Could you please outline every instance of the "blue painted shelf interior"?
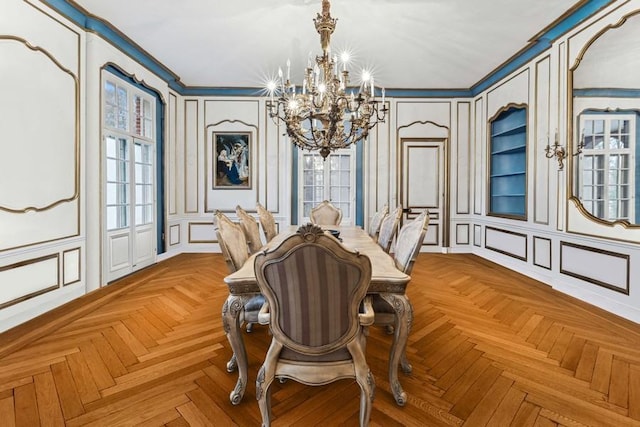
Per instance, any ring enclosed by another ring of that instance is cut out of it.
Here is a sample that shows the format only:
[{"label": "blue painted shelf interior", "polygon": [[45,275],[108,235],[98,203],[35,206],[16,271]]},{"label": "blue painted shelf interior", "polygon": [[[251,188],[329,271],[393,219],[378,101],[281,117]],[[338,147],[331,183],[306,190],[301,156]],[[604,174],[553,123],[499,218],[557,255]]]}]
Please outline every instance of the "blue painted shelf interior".
[{"label": "blue painted shelf interior", "polygon": [[511,107],[503,112],[491,122],[490,161],[490,214],[501,215],[524,219],[526,211],[526,108]]}]

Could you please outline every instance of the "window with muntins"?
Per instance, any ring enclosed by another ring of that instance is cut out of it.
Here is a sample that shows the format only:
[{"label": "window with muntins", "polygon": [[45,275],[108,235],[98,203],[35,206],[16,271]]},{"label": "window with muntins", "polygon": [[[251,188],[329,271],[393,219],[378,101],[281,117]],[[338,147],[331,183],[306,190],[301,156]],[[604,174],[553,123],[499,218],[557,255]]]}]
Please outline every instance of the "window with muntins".
[{"label": "window with muntins", "polygon": [[585,209],[595,217],[611,221],[624,220],[635,222],[635,173],[636,119],[634,115],[610,114],[583,114],[580,119],[581,135],[580,143],[581,151],[578,157],[578,194]]},{"label": "window with muntins", "polygon": [[527,157],[526,153],[527,137],[527,113],[525,107],[517,106],[510,106],[500,112],[490,121],[489,186],[489,214],[518,219],[526,219],[526,171]]}]

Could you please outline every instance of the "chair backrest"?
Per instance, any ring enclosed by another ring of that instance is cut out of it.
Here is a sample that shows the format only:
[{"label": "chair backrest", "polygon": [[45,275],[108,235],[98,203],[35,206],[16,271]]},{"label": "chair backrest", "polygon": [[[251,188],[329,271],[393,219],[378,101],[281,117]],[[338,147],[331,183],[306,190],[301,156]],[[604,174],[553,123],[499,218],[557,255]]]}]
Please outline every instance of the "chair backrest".
[{"label": "chair backrest", "polygon": [[389,253],[392,245],[393,239],[397,231],[399,223],[402,213],[402,206],[398,205],[389,215],[387,215],[384,219],[381,224],[379,233],[378,238],[378,244],[382,247],[385,252]]},{"label": "chair backrest", "polygon": [[218,210],[214,214],[214,225],[217,238],[222,252],[230,272],[234,272],[241,268],[249,256],[248,248],[244,232],[240,226],[229,219],[228,217]]},{"label": "chair backrest", "polygon": [[377,240],[380,229],[382,222],[388,214],[388,206],[389,205],[385,204],[382,209],[375,213],[371,220],[369,227],[368,233],[373,239]]},{"label": "chair backrest", "polygon": [[312,356],[324,355],[340,349],[356,337],[360,327],[358,315],[359,306],[367,291],[371,276],[371,264],[368,257],[346,249],[335,239],[326,234],[317,226],[308,224],[299,228],[297,232],[283,241],[277,248],[256,255],[254,267],[258,284],[270,305],[270,326],[274,339],[295,352]]},{"label": "chair backrest", "polygon": [[342,211],[326,200],[321,203],[312,209],[310,213],[310,219],[313,224],[320,225],[339,225],[341,221],[342,217]]},{"label": "chair backrest", "polygon": [[412,221],[402,226],[397,236],[394,254],[394,260],[397,268],[407,274],[411,273],[415,261],[420,251],[427,230],[429,219],[428,211],[424,210],[421,214]]},{"label": "chair backrest", "polygon": [[273,216],[270,211],[265,208],[258,202],[256,206],[260,223],[263,229],[264,234],[267,242],[271,241],[277,234],[277,229],[275,220]]},{"label": "chair backrest", "polygon": [[250,254],[252,254],[260,250],[263,246],[258,224],[255,218],[248,214],[239,204],[236,208],[236,213],[240,221],[240,225],[245,235]]}]

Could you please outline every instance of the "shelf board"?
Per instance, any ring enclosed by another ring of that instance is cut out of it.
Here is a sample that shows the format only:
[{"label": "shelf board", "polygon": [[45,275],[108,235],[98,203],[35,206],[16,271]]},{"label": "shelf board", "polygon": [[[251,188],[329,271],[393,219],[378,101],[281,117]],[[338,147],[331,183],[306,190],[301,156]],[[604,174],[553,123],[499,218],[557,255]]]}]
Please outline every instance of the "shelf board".
[{"label": "shelf board", "polygon": [[493,133],[491,133],[491,137],[505,136],[514,135],[522,133],[526,133],[526,123],[523,123],[518,125],[499,132]]},{"label": "shelf board", "polygon": [[496,151],[492,151],[491,154],[492,155],[508,154],[520,152],[526,152],[526,144],[522,144],[524,145],[520,145],[506,149]]},{"label": "shelf board", "polygon": [[494,178],[505,177],[513,176],[526,175],[526,172],[524,171],[514,171],[514,172],[499,174],[494,174],[490,175],[490,178]]}]

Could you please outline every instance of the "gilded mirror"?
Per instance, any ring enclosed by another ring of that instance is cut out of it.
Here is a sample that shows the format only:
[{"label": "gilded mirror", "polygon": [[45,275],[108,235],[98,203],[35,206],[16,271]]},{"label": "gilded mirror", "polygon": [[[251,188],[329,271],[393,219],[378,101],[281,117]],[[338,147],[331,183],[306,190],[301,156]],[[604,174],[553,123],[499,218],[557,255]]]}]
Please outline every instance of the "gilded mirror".
[{"label": "gilded mirror", "polygon": [[606,27],[587,42],[569,72],[571,92],[570,134],[571,140],[570,178],[571,198],[583,215],[602,224],[620,224],[626,226],[640,225],[640,11],[637,11]]}]

